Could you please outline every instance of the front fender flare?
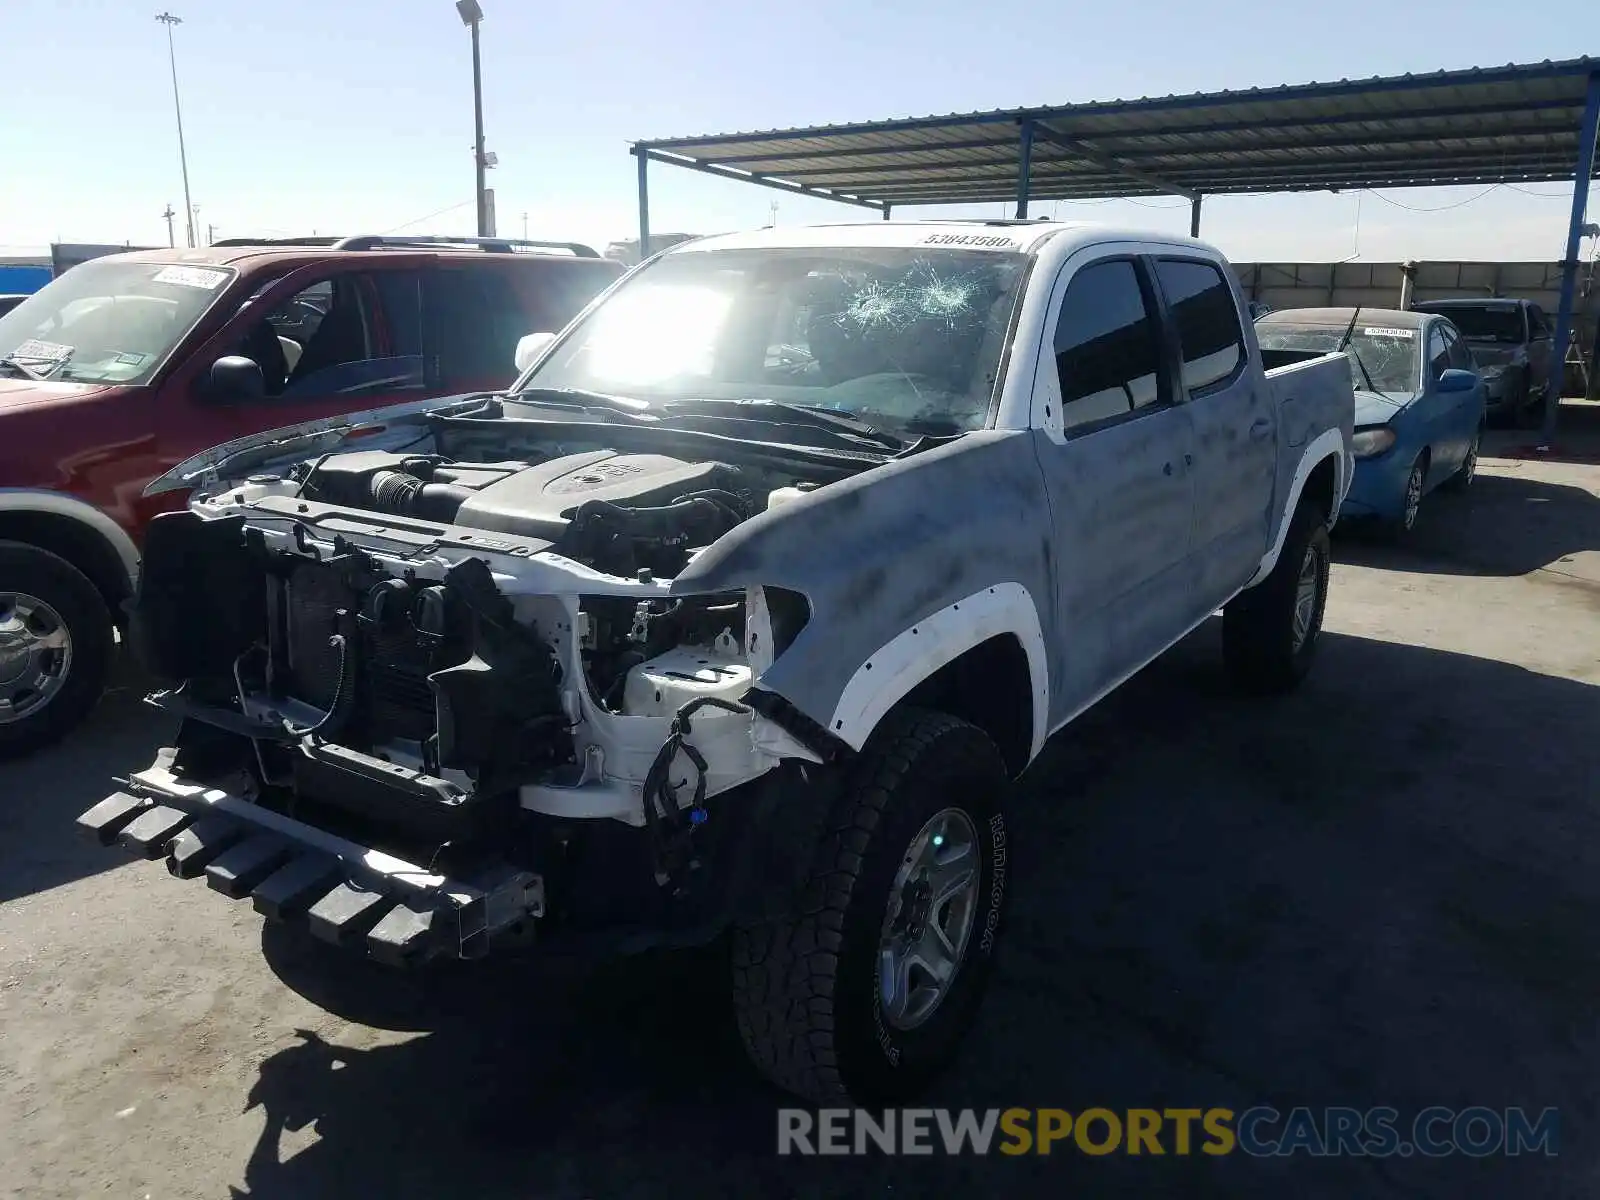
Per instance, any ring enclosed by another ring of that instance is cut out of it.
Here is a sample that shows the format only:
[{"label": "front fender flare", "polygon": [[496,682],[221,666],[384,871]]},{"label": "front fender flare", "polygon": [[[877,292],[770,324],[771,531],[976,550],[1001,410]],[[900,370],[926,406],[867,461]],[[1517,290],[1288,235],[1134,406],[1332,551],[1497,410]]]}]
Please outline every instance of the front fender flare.
[{"label": "front fender flare", "polygon": [[1003,582],[979,590],[932,613],[890,640],[856,669],[840,695],[828,725],[828,731],[858,751],[891,708],[927,678],[964,653],[997,636],[1014,635],[1027,656],[1032,692],[1032,725],[1030,759],[1038,753],[1048,735],[1050,691],[1047,656],[1037,607],[1027,589],[1018,582]]},{"label": "front fender flare", "polygon": [[140,562],[139,552],[128,532],[102,510],[83,500],[65,493],[33,488],[0,488],[0,513],[13,512],[39,513],[68,518],[85,526],[101,537],[114,553],[127,578],[130,594],[137,584]]}]

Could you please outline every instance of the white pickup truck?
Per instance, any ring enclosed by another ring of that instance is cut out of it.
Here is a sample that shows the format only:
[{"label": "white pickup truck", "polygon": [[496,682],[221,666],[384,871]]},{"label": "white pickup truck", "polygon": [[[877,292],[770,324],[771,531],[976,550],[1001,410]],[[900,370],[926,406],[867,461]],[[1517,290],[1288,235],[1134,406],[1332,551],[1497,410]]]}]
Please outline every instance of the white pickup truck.
[{"label": "white pickup truck", "polygon": [[536,353],[514,388],[299,426],[217,447],[151,487],[196,487],[190,508],[151,527],[131,636],[165,687],[151,699],[182,717],[175,744],[79,820],[96,835],[328,940],[398,965],[573,941],[612,950],[729,938],[737,1020],[755,1063],[775,1082],[810,1099],[886,1100],[912,1092],[948,1059],[972,1017],[999,933],[1007,884],[1009,787],[1056,731],[1220,609],[1226,667],[1242,686],[1276,692],[1299,682],[1315,654],[1328,580],[1328,534],[1351,477],[1352,389],[1343,354],[1266,368],[1227,262],[1201,241],[1059,223],[941,222],[767,230],[682,243],[634,270]]}]

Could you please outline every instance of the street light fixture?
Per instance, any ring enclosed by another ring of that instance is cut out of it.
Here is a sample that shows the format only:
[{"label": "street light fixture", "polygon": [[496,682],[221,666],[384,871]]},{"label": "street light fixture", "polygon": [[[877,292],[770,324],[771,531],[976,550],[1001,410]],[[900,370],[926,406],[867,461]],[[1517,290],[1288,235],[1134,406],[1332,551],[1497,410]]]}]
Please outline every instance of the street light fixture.
[{"label": "street light fixture", "polygon": [[456,0],[456,8],[462,21],[471,31],[475,128],[475,164],[477,233],[478,237],[490,237],[486,182],[486,170],[490,164],[485,153],[484,140],[480,47],[480,25],[484,14],[477,0]]},{"label": "street light fixture", "polygon": [[187,243],[190,248],[195,247],[196,242],[193,205],[191,203],[178,87],[175,64],[175,52],[173,42],[173,27],[182,23],[182,19],[168,12],[161,12],[154,19],[166,25],[169,44],[169,64],[171,71],[178,136],[187,226]]}]

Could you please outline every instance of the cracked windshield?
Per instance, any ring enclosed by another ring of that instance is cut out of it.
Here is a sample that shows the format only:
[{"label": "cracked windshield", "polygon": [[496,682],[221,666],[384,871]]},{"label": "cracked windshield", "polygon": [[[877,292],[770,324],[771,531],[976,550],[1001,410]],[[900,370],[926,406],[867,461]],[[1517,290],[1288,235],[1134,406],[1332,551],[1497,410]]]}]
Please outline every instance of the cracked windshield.
[{"label": "cracked windshield", "polygon": [[1003,252],[881,248],[689,252],[667,257],[642,271],[567,340],[529,382],[530,387],[598,391],[656,402],[770,400],[847,414],[901,433],[956,433],[984,426],[994,392],[1005,338],[1025,267],[1025,256]]},{"label": "cracked windshield", "polygon": [[[1417,390],[1420,374],[1416,329],[1358,325],[1352,333],[1348,347],[1353,386],[1358,390],[1412,394]],[[1270,327],[1257,326],[1258,341],[1262,350],[1296,350],[1326,353],[1338,350],[1345,337],[1345,326],[1294,326],[1275,324]]]},{"label": "cracked windshield", "polygon": [[75,267],[0,319],[0,371],[8,375],[73,382],[135,384],[147,382],[170,351],[198,319],[233,274],[232,269],[93,260]]}]

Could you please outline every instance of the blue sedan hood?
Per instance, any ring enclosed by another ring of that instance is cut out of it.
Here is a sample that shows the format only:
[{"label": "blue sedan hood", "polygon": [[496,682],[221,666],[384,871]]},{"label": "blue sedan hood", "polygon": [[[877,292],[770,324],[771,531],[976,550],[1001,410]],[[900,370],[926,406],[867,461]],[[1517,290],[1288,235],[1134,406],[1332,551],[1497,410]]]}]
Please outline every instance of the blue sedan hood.
[{"label": "blue sedan hood", "polygon": [[1354,422],[1357,427],[1385,424],[1415,399],[1413,393],[1381,392],[1356,390]]}]

